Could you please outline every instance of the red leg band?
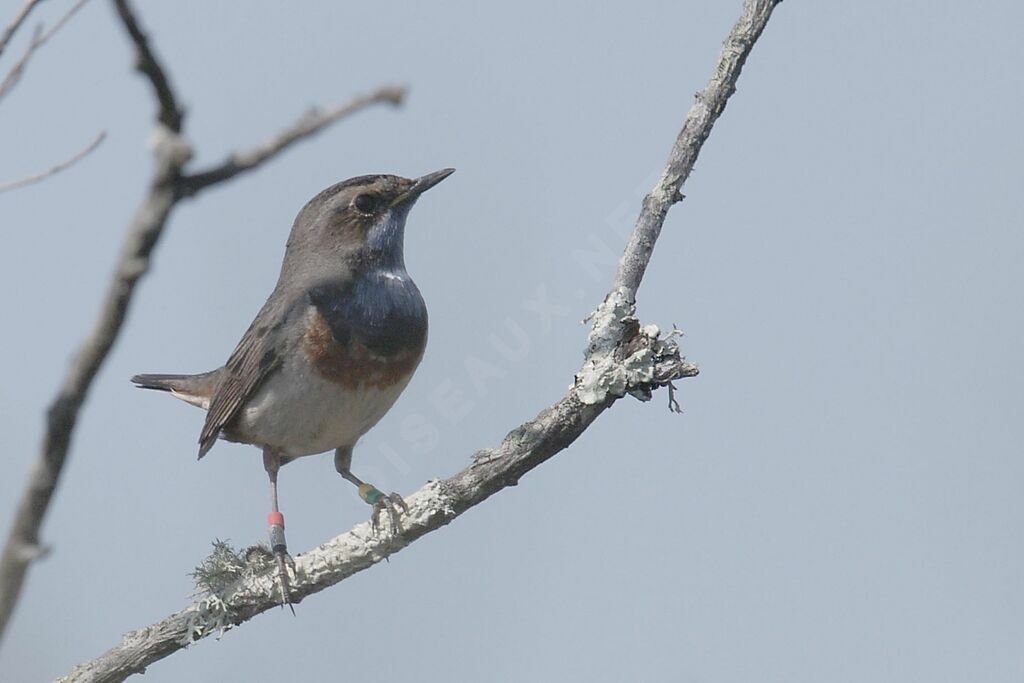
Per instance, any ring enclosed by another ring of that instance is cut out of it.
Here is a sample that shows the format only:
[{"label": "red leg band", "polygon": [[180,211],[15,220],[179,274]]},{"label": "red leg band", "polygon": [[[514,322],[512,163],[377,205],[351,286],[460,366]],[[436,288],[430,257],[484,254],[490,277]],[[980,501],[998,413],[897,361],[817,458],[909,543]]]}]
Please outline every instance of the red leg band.
[{"label": "red leg band", "polygon": [[267,518],[268,524],[272,526],[276,525],[284,529],[284,518],[282,513],[278,512],[270,512]]}]

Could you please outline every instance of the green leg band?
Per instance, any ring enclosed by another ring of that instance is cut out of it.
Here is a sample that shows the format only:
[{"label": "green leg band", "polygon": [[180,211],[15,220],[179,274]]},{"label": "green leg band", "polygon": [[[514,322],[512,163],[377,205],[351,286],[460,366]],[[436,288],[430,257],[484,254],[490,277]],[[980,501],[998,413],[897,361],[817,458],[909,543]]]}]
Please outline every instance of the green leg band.
[{"label": "green leg band", "polygon": [[359,488],[359,494],[362,499],[369,504],[373,505],[380,499],[384,497],[383,493],[375,487],[369,484],[362,484]]}]

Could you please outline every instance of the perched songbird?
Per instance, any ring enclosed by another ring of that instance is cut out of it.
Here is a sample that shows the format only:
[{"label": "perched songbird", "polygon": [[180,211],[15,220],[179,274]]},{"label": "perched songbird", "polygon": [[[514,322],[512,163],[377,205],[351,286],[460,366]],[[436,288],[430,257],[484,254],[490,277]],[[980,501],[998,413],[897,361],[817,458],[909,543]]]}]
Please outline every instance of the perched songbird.
[{"label": "perched songbird", "polygon": [[199,439],[199,458],[206,454],[219,438],[260,446],[271,486],[272,511],[269,515],[271,546],[277,559],[284,602],[289,602],[286,562],[290,562],[284,535],[284,521],[278,507],[277,479],[280,466],[302,456],[334,450],[336,471],[357,486],[362,499],[373,506],[374,527],[385,510],[396,528],[404,501],[396,494],[387,495],[356,477],[350,469],[355,442],[381,419],[403,391],[422,358],[427,337],[427,311],[422,296],[405,268],[403,247],[406,218],[419,196],[455,171],[447,168],[414,180],[388,175],[360,176],[338,183],[317,194],[298,214],[288,240],[279,279],[272,293],[223,367],[198,375],[143,374],[131,379],[138,387],[163,390],[208,412]]}]

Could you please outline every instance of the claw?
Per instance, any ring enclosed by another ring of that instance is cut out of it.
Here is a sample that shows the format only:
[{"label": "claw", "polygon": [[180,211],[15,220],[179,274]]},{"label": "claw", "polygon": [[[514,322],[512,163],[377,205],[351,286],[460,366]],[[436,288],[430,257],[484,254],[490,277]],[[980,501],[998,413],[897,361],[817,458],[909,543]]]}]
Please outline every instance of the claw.
[{"label": "claw", "polygon": [[399,493],[393,492],[389,495],[389,499],[396,505],[401,508],[404,513],[408,514],[410,510],[403,497]]},{"label": "claw", "polygon": [[379,494],[372,503],[373,509],[371,516],[371,524],[375,534],[380,534],[381,530],[380,518],[382,512],[387,511],[391,527],[392,533],[400,533],[402,529],[401,520],[401,512],[408,513],[409,509],[403,498],[398,493],[392,493],[389,495]]},{"label": "claw", "polygon": [[268,516],[270,542],[270,546],[276,560],[278,571],[278,576],[281,592],[281,603],[283,608],[286,604],[295,615],[295,611],[292,603],[288,570],[289,565],[294,570],[294,561],[287,551],[287,544],[284,531],[284,517],[276,510]]},{"label": "claw", "polygon": [[294,570],[294,561],[286,551],[278,551],[274,553],[277,564],[278,572],[278,579],[281,592],[281,604],[282,608],[287,605],[294,616],[296,615],[291,596],[291,590],[288,569],[290,567]]}]

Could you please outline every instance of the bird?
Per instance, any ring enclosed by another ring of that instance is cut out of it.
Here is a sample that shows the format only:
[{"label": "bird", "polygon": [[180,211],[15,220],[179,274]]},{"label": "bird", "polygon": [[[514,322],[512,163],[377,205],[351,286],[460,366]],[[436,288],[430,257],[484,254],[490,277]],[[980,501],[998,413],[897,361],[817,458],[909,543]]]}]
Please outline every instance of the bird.
[{"label": "bird", "polygon": [[353,447],[390,409],[409,382],[424,355],[429,322],[424,298],[406,269],[403,237],[408,214],[420,196],[455,172],[447,168],[413,179],[392,175],[362,175],[339,182],[316,194],[299,212],[290,231],[277,284],[223,366],[201,374],[139,374],[130,379],[137,387],[162,391],[207,411],[199,437],[198,458],[203,458],[219,439],[254,445],[262,450],[263,464],[270,481],[271,512],[268,516],[270,544],[277,566],[283,604],[292,605],[286,565],[292,564],[284,533],[284,518],[278,503],[278,474],[281,466],[304,456],[333,451],[335,468],[342,477],[356,486],[361,499],[372,506],[371,524],[377,532],[381,514],[386,512],[394,530],[400,529],[400,515],[408,510],[400,494],[387,494],[351,473]]}]

